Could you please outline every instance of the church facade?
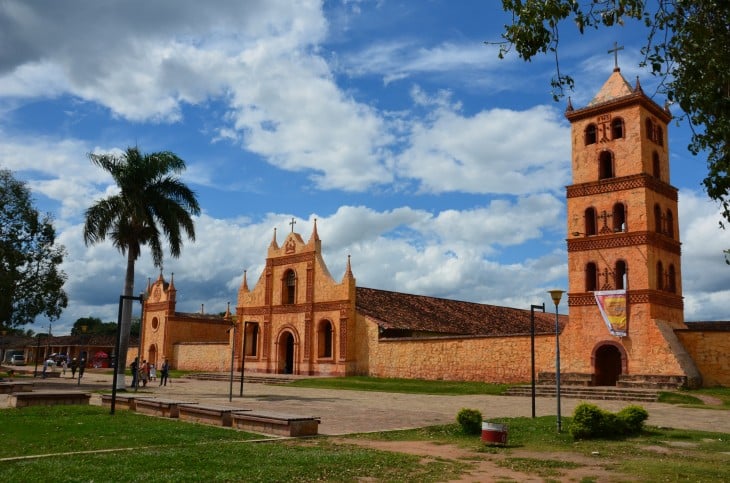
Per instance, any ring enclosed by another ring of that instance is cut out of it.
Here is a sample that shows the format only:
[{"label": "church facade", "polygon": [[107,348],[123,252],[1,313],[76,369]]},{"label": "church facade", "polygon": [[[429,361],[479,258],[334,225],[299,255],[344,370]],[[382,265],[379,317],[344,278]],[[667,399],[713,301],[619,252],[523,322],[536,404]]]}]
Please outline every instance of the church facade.
[{"label": "church facade", "polygon": [[[167,357],[174,368],[213,371],[235,370],[256,373],[345,376],[349,375],[516,383],[530,380],[533,343],[536,369],[542,382],[556,376],[555,315],[549,313],[399,293],[357,286],[349,257],[344,274],[335,280],[323,260],[316,221],[307,242],[293,228],[279,244],[275,230],[261,275],[250,288],[247,273],[239,289],[235,307],[220,315],[176,313],[176,290],[172,278],[168,283],[162,275],[148,286],[141,340],[142,358],[158,364]],[[572,184],[567,187],[568,316],[558,316],[561,351],[561,379],[567,384],[671,387],[730,384],[730,322],[684,324],[677,191],[670,183],[667,133],[671,114],[644,94],[638,81],[632,87],[616,69],[589,105],[576,110],[569,104],[566,116],[572,127]]]}]

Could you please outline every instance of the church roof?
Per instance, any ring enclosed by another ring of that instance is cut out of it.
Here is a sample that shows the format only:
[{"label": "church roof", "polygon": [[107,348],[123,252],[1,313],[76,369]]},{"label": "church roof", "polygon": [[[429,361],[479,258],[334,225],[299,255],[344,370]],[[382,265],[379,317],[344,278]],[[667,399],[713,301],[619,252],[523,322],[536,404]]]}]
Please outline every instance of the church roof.
[{"label": "church roof", "polygon": [[686,330],[693,331],[726,331],[730,332],[730,321],[688,321],[684,324],[688,327]]},{"label": "church roof", "polygon": [[634,91],[631,86],[622,75],[619,69],[615,69],[604,84],[599,91],[588,104],[588,106],[592,106],[632,95]]},{"label": "church roof", "polygon": [[[407,330],[445,335],[477,335],[498,336],[530,333],[530,310],[512,308],[380,290],[363,287],[356,287],[356,308],[358,312],[375,320],[378,325],[384,329]],[[549,313],[535,312],[535,333],[555,333],[555,315]],[[559,316],[561,328],[567,323],[567,315]]]}]

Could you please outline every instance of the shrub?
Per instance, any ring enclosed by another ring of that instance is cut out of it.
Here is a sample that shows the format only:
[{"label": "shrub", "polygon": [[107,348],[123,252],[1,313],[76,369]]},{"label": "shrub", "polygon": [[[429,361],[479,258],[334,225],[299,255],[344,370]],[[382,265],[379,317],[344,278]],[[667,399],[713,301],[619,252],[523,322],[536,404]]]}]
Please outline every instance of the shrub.
[{"label": "shrub", "polygon": [[648,417],[648,412],[639,406],[628,406],[616,414],[603,410],[592,404],[582,403],[576,407],[569,431],[574,439],[606,438],[639,433],[643,428],[643,423]]},{"label": "shrub", "polygon": [[626,434],[636,434],[642,431],[644,423],[648,418],[648,413],[642,406],[632,405],[624,408],[617,413],[617,417],[624,422],[626,429]]},{"label": "shrub", "polygon": [[459,411],[456,419],[461,426],[465,434],[481,434],[481,426],[483,419],[481,412],[479,410],[464,408]]}]

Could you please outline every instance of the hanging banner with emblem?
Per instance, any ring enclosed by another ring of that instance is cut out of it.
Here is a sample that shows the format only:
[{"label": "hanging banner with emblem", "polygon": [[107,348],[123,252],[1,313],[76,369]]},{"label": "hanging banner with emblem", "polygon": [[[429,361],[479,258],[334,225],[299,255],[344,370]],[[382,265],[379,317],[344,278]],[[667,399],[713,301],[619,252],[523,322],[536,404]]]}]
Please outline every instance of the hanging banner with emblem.
[{"label": "hanging banner with emblem", "polygon": [[626,290],[611,290],[607,291],[595,291],[594,295],[601,314],[610,333],[615,336],[622,337],[627,336],[628,330],[628,326],[627,297]]}]

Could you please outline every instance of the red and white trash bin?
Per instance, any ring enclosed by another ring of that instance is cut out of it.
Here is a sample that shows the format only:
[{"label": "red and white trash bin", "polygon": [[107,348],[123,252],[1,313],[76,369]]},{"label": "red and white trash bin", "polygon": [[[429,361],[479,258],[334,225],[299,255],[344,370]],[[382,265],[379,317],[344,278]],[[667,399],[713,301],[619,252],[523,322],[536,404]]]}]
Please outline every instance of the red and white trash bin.
[{"label": "red and white trash bin", "polygon": [[508,436],[508,428],[507,424],[497,423],[483,422],[482,425],[481,441],[485,443],[494,444],[506,444]]}]

